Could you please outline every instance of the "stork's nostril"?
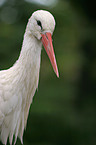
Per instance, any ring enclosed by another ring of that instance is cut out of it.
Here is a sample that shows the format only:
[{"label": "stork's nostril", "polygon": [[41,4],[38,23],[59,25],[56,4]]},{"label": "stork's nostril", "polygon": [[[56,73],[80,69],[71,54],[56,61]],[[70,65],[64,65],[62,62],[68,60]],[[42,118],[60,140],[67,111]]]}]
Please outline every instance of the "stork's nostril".
[{"label": "stork's nostril", "polygon": [[48,37],[46,33],[45,34],[45,35],[48,41]]}]

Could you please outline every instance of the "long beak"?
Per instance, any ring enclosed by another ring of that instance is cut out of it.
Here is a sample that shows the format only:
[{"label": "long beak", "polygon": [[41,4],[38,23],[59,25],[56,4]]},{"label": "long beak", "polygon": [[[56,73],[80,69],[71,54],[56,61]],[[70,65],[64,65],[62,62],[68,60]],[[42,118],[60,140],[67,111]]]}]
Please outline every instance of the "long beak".
[{"label": "long beak", "polygon": [[42,39],[41,39],[44,47],[50,60],[55,73],[56,73],[57,77],[59,77],[58,69],[57,66],[54,52],[52,42],[52,37],[51,33],[47,32],[44,34],[40,34],[42,35]]}]

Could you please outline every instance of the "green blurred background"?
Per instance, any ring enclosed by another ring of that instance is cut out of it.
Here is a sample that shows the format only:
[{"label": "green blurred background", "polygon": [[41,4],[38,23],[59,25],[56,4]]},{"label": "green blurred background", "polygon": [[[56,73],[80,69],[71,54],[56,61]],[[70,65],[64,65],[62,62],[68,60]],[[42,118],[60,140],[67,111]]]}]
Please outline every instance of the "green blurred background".
[{"label": "green blurred background", "polygon": [[[25,145],[96,145],[96,17],[95,13],[96,9],[94,0],[89,1],[85,0],[0,0],[0,70],[9,68],[13,65],[18,58],[21,49],[23,38],[24,33],[28,19],[35,10],[41,9],[45,9],[51,12],[54,16],[56,20],[56,28],[53,37],[53,43],[55,51],[60,75],[59,80],[56,76],[49,61],[48,57],[43,48],[42,53],[42,60],[40,72],[40,78],[38,91],[36,92],[31,106],[27,124],[27,127],[23,137]],[[17,145],[21,144],[18,138]]]}]

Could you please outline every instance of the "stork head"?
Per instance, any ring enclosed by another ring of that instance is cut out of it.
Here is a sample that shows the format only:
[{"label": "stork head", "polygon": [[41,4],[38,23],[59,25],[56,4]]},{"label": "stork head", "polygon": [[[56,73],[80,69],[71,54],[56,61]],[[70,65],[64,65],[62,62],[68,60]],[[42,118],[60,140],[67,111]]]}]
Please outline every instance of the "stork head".
[{"label": "stork head", "polygon": [[43,45],[48,55],[54,70],[58,78],[59,76],[58,70],[57,66],[54,52],[52,42],[52,35],[55,28],[55,20],[53,16],[50,12],[43,10],[38,10],[34,12],[29,20],[27,27],[28,31],[34,35],[36,39],[37,39],[42,42]]}]

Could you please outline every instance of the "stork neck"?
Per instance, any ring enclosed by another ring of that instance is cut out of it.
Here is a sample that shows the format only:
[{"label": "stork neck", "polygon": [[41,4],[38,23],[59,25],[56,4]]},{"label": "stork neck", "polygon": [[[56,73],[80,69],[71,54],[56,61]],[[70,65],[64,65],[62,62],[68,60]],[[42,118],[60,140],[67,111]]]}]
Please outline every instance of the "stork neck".
[{"label": "stork neck", "polygon": [[36,74],[39,78],[40,61],[41,57],[41,53],[42,43],[39,41],[33,36],[26,33],[25,33],[22,47],[21,52],[19,58],[15,64],[13,68],[13,69],[18,71],[16,71],[18,74],[21,81],[22,79],[22,82],[25,78],[29,80],[30,83],[31,80],[33,76],[34,78]]},{"label": "stork neck", "polygon": [[32,34],[25,32],[23,43],[20,55],[19,60],[20,61],[22,61],[22,63],[26,61],[24,60],[27,60],[27,63],[32,63],[36,61],[37,59],[38,61],[38,56],[39,58],[41,54],[41,50],[42,46],[41,41],[36,39]]},{"label": "stork neck", "polygon": [[[18,85],[21,85],[21,83],[23,87],[22,88],[24,88],[24,84],[26,87],[27,85],[26,92],[28,92],[28,90],[32,90],[33,85],[33,83],[35,88],[34,91],[37,88],[38,84],[39,77],[40,63],[41,53],[41,49],[42,45],[41,42],[36,39],[36,38],[25,33],[22,47],[21,52],[19,58],[16,63],[13,67],[14,71],[15,69],[14,73],[15,76],[18,76]],[[21,87],[21,86],[19,87],[17,88],[21,88]],[[18,74],[15,74],[16,73]]]}]

